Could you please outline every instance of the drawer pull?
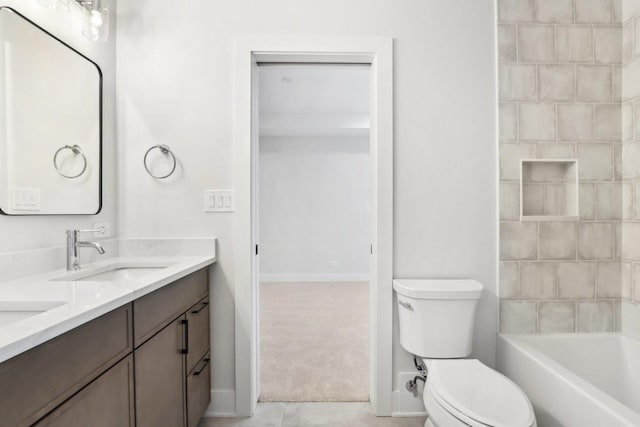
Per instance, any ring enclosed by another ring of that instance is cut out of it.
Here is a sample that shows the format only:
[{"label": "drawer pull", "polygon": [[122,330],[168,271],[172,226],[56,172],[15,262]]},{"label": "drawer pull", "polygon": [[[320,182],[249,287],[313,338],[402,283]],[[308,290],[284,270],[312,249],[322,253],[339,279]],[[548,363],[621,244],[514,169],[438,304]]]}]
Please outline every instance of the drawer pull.
[{"label": "drawer pull", "polygon": [[210,359],[209,358],[205,358],[204,361],[204,363],[201,369],[197,371],[195,371],[193,375],[196,376],[200,375],[205,369],[209,363]]},{"label": "drawer pull", "polygon": [[203,302],[199,308],[191,311],[192,314],[197,314],[201,312],[205,307],[209,305],[209,302]]},{"label": "drawer pull", "polygon": [[188,354],[189,350],[189,335],[188,320],[184,319],[181,322],[184,327],[184,347],[181,352],[183,354]]}]

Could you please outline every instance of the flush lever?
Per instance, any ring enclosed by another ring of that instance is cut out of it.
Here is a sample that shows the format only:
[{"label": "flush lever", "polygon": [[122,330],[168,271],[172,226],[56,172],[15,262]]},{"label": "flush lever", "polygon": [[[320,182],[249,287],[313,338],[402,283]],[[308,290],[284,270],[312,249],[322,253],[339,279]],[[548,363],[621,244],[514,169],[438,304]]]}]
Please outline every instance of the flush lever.
[{"label": "flush lever", "polygon": [[398,303],[403,307],[409,310],[413,311],[413,308],[410,303],[409,303],[402,301],[399,300]]}]

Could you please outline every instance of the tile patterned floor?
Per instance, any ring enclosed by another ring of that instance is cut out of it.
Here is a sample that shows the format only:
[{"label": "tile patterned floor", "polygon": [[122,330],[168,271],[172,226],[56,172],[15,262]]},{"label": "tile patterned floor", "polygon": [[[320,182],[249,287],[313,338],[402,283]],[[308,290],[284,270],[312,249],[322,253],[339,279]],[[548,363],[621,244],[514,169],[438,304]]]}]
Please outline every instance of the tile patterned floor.
[{"label": "tile patterned floor", "polygon": [[407,418],[375,417],[372,413],[370,403],[346,403],[324,402],[302,403],[259,403],[254,417],[246,418],[204,418],[198,427],[424,427],[425,417]]}]

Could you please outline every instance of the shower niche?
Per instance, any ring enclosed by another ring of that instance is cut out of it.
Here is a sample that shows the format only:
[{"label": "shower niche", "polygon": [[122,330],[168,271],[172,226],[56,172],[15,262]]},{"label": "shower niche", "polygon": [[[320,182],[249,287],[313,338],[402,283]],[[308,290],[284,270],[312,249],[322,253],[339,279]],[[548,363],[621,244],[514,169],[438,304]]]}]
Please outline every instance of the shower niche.
[{"label": "shower niche", "polygon": [[520,209],[522,221],[570,221],[579,219],[578,205],[578,159],[522,159],[520,167]]}]

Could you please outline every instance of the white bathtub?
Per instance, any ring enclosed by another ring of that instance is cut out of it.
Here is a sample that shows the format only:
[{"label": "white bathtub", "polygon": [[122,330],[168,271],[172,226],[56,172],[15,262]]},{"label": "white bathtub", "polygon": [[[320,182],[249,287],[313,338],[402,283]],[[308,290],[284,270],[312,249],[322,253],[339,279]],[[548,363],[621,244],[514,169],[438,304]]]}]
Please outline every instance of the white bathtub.
[{"label": "white bathtub", "polygon": [[640,341],[625,337],[619,334],[570,334],[548,335],[518,335],[500,334],[498,338],[497,369],[515,381],[530,398],[540,427],[567,426],[592,427],[640,426]]}]

